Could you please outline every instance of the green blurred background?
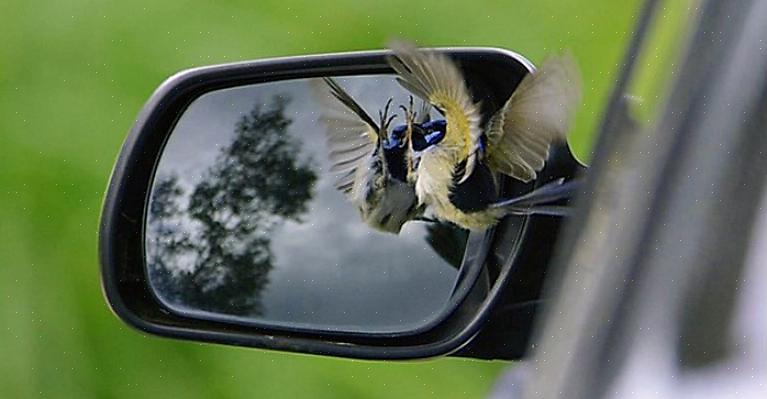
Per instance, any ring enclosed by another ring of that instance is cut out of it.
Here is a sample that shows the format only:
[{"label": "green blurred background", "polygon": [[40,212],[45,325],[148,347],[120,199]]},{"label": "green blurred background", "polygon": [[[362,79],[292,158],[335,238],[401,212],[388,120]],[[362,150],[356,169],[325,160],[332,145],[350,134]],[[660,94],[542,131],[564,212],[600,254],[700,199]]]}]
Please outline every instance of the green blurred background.
[{"label": "green blurred background", "polygon": [[538,63],[548,53],[567,48],[577,57],[583,74],[584,106],[580,109],[570,143],[581,159],[588,159],[593,134],[637,11],[638,1],[602,0],[578,1],[545,0],[517,1],[508,0],[416,3],[409,1],[218,1],[55,1],[3,0],[0,4],[0,360],[0,398],[50,397],[105,398],[158,397],[165,395],[184,398],[321,397],[385,398],[400,397],[464,398],[485,396],[506,363],[450,359],[392,363],[344,360],[175,341],[144,335],[126,327],[107,309],[100,288],[97,258],[97,232],[102,196],[120,145],[144,101],[161,81],[176,71],[195,66],[277,56],[380,48],[391,37],[411,38],[421,45],[440,46],[483,45],[510,48]]}]

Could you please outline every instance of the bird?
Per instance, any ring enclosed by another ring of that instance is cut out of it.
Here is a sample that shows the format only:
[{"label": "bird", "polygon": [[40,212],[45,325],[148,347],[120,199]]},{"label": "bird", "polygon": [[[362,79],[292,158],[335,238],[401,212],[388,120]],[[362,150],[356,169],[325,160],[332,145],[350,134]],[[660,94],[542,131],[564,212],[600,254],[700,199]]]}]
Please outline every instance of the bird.
[{"label": "bird", "polygon": [[451,222],[466,229],[483,230],[491,227],[507,214],[529,214],[564,215],[568,208],[547,204],[562,198],[567,198],[577,189],[579,181],[554,180],[523,196],[504,199],[498,197],[497,175],[505,175],[526,183],[533,181],[547,160],[550,146],[556,142],[565,140],[574,109],[581,97],[577,70],[571,56],[567,54],[546,60],[539,69],[526,75],[504,105],[481,126],[482,117],[479,104],[473,100],[463,75],[456,63],[446,55],[437,51],[419,49],[407,42],[395,41],[390,44],[391,54],[387,56],[388,63],[394,71],[401,86],[413,94],[430,103],[444,118],[423,123],[411,138],[411,154],[413,169],[408,172],[419,203],[430,208],[437,219]]},{"label": "bird", "polygon": [[408,181],[407,175],[410,153],[405,136],[409,134],[407,124],[396,125],[389,133],[389,128],[397,115],[389,115],[392,101],[391,97],[379,113],[379,121],[375,121],[334,79],[325,76],[323,80],[329,92],[320,97],[323,107],[320,119],[325,125],[331,166],[330,171],[336,175],[335,187],[346,195],[367,225],[379,231],[398,234],[406,222],[423,216],[424,207],[418,204],[413,184]]}]

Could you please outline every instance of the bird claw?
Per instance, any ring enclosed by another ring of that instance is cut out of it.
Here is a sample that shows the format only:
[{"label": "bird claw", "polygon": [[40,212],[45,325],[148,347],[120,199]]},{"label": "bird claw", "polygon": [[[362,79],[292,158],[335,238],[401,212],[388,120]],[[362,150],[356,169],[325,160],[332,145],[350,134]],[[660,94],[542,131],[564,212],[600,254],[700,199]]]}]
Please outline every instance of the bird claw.
[{"label": "bird claw", "polygon": [[379,110],[379,117],[382,131],[386,132],[391,122],[397,117],[396,113],[389,116],[390,107],[393,101],[393,98],[389,98],[383,110],[384,111]]},{"label": "bird claw", "polygon": [[414,110],[414,99],[412,95],[410,95],[409,98],[409,106],[407,107],[403,106],[405,105],[400,105],[399,108],[403,111],[406,116],[406,123],[411,124],[415,121],[417,114]]}]

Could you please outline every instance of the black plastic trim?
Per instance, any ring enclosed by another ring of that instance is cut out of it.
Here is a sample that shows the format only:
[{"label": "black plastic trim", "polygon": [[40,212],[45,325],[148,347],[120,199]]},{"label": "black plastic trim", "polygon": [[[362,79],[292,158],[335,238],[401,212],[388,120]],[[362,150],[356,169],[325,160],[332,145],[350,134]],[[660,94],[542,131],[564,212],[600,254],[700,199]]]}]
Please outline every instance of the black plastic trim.
[{"label": "black plastic trim", "polygon": [[[486,285],[473,284],[466,297],[451,313],[427,330],[408,335],[351,334],[342,332],[316,331],[248,325],[183,316],[168,309],[156,300],[146,280],[143,247],[144,214],[155,167],[168,136],[181,113],[195,99],[206,92],[235,86],[288,79],[326,76],[392,73],[385,60],[387,50],[351,53],[294,57],[211,66],[184,71],[171,77],[159,87],[144,106],[124,144],[112,174],[103,207],[99,241],[103,291],[113,312],[129,325],[139,330],[167,337],[316,354],[371,359],[403,359],[433,357],[451,353],[466,345],[480,330],[494,305],[500,298],[499,293],[508,283],[518,259],[518,251],[529,233],[527,217],[508,218],[502,225],[515,224],[519,230],[508,256]],[[506,99],[525,74],[532,70],[532,64],[517,54],[505,50],[489,48],[467,48],[463,49],[440,49],[458,61],[467,75],[494,79],[507,89]],[[487,115],[506,100],[490,98],[483,102],[483,113]],[[511,191],[526,190],[530,187],[516,183],[508,186]],[[488,91],[503,91],[497,87],[489,87]]]}]

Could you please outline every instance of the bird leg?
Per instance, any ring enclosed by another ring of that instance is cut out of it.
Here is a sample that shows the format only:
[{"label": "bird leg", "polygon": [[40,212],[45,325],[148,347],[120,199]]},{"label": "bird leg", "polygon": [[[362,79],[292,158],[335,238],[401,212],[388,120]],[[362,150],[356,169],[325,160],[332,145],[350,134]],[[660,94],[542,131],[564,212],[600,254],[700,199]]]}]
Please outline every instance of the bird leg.
[{"label": "bird leg", "polygon": [[414,110],[414,99],[411,94],[409,97],[409,105],[407,108],[403,105],[400,105],[400,109],[402,109],[406,116],[406,121],[408,128],[412,128],[412,125],[415,121],[417,114]]}]

